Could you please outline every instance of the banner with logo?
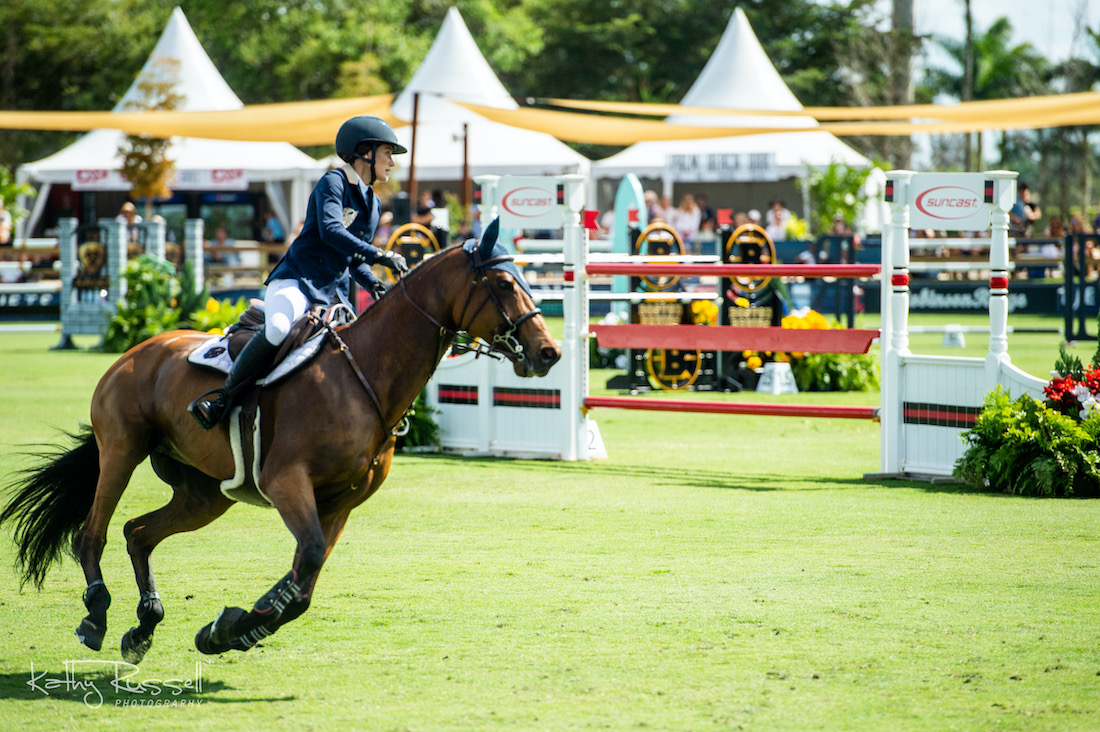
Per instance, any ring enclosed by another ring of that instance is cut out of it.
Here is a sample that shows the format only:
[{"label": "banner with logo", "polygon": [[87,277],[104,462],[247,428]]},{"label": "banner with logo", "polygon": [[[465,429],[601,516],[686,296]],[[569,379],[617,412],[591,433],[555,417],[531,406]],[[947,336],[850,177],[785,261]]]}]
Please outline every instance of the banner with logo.
[{"label": "banner with logo", "polygon": [[215,169],[213,170],[177,170],[174,181],[170,186],[173,190],[232,191],[238,191],[247,190],[249,183],[247,173],[240,169]]},{"label": "banner with logo", "polygon": [[117,170],[98,169],[74,170],[72,185],[73,191],[129,191],[132,186]]},{"label": "banner with logo", "polygon": [[[168,187],[173,190],[240,191],[247,190],[249,183],[247,173],[240,169],[217,169],[213,170],[178,170]],[[75,170],[72,185],[73,191],[129,191],[132,187],[130,183],[118,170],[99,169]]]},{"label": "banner with logo", "polygon": [[949,173],[945,174],[922,174],[914,177],[909,191],[910,207],[910,227],[916,229],[926,229],[960,231],[982,231],[990,228],[991,206],[986,204],[985,191],[986,176],[980,173],[970,174]]},{"label": "banner with logo", "polygon": [[559,200],[557,179],[550,177],[516,176],[504,176],[499,183],[500,199],[499,210],[501,226],[508,229],[560,229],[563,225],[563,210]]},{"label": "banner with logo", "polygon": [[664,174],[664,179],[676,182],[754,182],[780,180],[774,153],[711,153],[709,154],[671,154],[667,156]]}]

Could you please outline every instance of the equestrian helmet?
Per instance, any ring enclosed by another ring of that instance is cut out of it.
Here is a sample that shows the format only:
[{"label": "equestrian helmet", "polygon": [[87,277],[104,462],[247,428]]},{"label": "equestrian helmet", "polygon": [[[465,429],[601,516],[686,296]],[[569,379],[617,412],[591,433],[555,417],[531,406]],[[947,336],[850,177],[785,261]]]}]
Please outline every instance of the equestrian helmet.
[{"label": "equestrian helmet", "polygon": [[356,150],[361,143],[388,144],[392,146],[394,154],[406,153],[407,149],[398,143],[396,134],[388,123],[377,117],[363,115],[351,118],[342,124],[336,136],[335,144],[337,155],[346,162],[351,163],[357,156]]}]

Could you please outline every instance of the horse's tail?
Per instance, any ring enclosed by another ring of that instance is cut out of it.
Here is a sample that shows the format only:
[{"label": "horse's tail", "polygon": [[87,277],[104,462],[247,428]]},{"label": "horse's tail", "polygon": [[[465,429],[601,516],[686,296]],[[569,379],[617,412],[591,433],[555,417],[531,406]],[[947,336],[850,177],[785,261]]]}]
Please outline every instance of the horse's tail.
[{"label": "horse's tail", "polygon": [[71,550],[72,540],[91,510],[99,474],[99,449],[91,426],[83,425],[74,433],[65,433],[74,443],[72,447],[57,446],[46,452],[36,453],[42,462],[16,473],[8,488],[17,491],[0,513],[0,525],[12,522],[18,553],[18,563],[22,568],[22,585],[31,582],[40,590],[49,567],[60,559],[62,551]]}]

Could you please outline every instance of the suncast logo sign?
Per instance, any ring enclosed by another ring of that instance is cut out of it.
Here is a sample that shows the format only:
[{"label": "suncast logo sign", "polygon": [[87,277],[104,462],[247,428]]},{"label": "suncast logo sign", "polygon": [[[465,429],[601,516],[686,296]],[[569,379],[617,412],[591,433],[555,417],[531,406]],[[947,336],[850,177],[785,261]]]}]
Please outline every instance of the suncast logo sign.
[{"label": "suncast logo sign", "polygon": [[526,186],[509,191],[503,196],[502,205],[505,210],[512,215],[527,219],[540,217],[557,202],[553,192],[530,186]]},{"label": "suncast logo sign", "polygon": [[564,221],[562,208],[558,203],[556,180],[542,177],[527,176],[523,177],[502,177],[499,190],[503,191],[500,200],[501,226],[513,229],[560,229]]},{"label": "suncast logo sign", "polygon": [[909,185],[908,198],[910,205],[910,228],[958,231],[984,231],[990,228],[992,211],[997,206],[986,203],[985,190],[985,174],[917,174]]},{"label": "suncast logo sign", "polygon": [[958,186],[938,186],[919,193],[915,202],[917,209],[928,216],[947,221],[955,221],[966,218],[974,214],[979,209],[983,202],[982,198],[974,192]]}]

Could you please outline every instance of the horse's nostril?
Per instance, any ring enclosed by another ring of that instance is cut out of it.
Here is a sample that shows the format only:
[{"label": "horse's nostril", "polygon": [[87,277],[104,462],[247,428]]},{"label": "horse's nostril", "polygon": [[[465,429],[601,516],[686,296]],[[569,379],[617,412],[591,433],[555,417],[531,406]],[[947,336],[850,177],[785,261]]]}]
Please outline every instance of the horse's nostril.
[{"label": "horse's nostril", "polygon": [[555,348],[547,346],[540,350],[539,354],[542,361],[547,364],[554,364],[560,359],[560,352]]}]

